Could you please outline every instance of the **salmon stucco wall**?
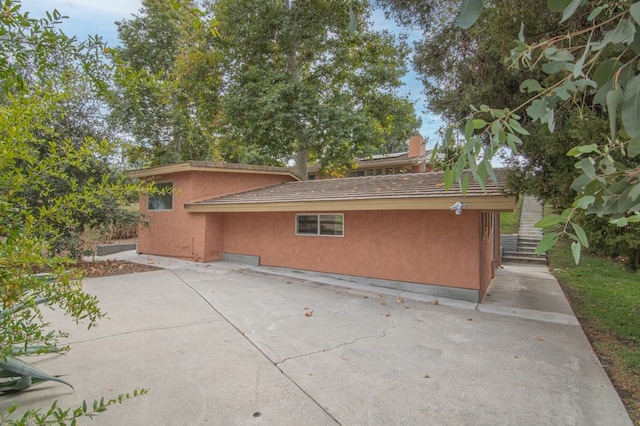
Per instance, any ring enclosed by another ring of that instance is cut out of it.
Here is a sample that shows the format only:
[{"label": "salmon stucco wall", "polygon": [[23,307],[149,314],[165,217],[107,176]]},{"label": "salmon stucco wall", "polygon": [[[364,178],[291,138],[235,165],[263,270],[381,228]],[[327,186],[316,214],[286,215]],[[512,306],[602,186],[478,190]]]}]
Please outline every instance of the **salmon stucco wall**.
[{"label": "salmon stucco wall", "polygon": [[[480,234],[479,247],[479,252],[478,256],[480,260],[480,289],[479,298],[481,299],[493,277],[497,260],[494,252],[496,241],[494,233],[496,229],[499,229],[499,215],[492,212],[483,213],[485,216],[484,221],[481,216],[479,227]],[[496,215],[498,218],[498,224],[495,223]]]},{"label": "salmon stucco wall", "polygon": [[[229,253],[259,256],[261,265],[277,266],[374,278],[479,290],[481,285],[478,246],[480,227],[480,211],[466,210],[459,216],[449,211],[406,211],[344,211],[344,236],[295,236],[295,212],[253,213],[224,213],[224,252]],[[330,213],[343,213],[338,210]]]},{"label": "salmon stucco wall", "polygon": [[260,188],[294,180],[290,175],[204,171],[188,171],[153,177],[156,183],[172,182],[174,190],[172,210],[147,210],[147,196],[140,197],[140,210],[147,218],[149,226],[140,226],[138,234],[138,252],[142,254],[151,254],[204,261],[220,260],[223,239],[217,237],[222,235],[222,216],[217,217],[200,213],[188,213],[184,208],[185,203],[248,190]]}]

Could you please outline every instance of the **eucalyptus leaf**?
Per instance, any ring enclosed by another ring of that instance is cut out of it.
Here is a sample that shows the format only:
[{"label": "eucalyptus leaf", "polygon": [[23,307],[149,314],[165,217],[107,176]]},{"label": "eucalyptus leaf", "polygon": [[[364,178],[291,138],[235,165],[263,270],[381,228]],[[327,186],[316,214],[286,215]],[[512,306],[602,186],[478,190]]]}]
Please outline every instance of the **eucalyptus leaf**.
[{"label": "eucalyptus leaf", "polygon": [[587,196],[583,196],[579,198],[576,202],[576,207],[583,209],[586,209],[595,201],[595,197],[588,195]]},{"label": "eucalyptus leaf", "polygon": [[609,80],[600,87],[599,88],[594,96],[593,101],[593,105],[599,105],[606,108],[606,98],[609,91],[613,90],[614,85],[612,80]]},{"label": "eucalyptus leaf", "polygon": [[551,62],[548,62],[542,65],[542,71],[546,73],[547,74],[552,75],[565,70],[567,69],[567,62],[565,61],[557,61],[555,60]]},{"label": "eucalyptus leaf", "polygon": [[640,136],[639,136],[632,138],[628,143],[626,148],[627,150],[627,155],[632,158],[633,158],[639,154],[640,154]]},{"label": "eucalyptus leaf", "polygon": [[536,99],[531,102],[530,106],[526,108],[526,113],[535,121],[539,120],[547,114],[548,109],[546,103],[543,99]]},{"label": "eucalyptus leaf", "polygon": [[616,218],[610,219],[609,223],[616,225],[618,227],[623,227],[627,226],[629,222],[627,218],[625,217],[619,217],[621,218]]},{"label": "eucalyptus leaf", "polygon": [[449,190],[453,187],[454,179],[454,175],[451,169],[452,168],[447,167],[444,172],[444,186],[445,190]]},{"label": "eucalyptus leaf", "polygon": [[473,128],[476,129],[481,129],[485,127],[488,123],[484,120],[480,119],[474,119],[472,120]]},{"label": "eucalyptus leaf", "polygon": [[622,105],[622,120],[624,128],[628,135],[632,138],[640,136],[640,75],[635,75],[627,84],[624,90],[624,95]]},{"label": "eucalyptus leaf", "polygon": [[472,138],[474,131],[474,125],[472,120],[467,120],[465,124],[464,131],[465,137],[468,141],[469,140]]},{"label": "eucalyptus leaf", "polygon": [[579,7],[585,3],[586,3],[586,0],[572,0],[567,7],[563,10],[562,19],[560,22],[563,22],[570,18],[576,12]]},{"label": "eucalyptus leaf", "polygon": [[598,87],[602,86],[606,83],[611,81],[614,77],[616,73],[623,65],[617,58],[612,58],[603,62],[598,66],[592,76],[592,79],[597,83]]},{"label": "eucalyptus leaf", "polygon": [[556,214],[552,214],[544,217],[534,225],[537,228],[545,228],[561,223],[565,220],[562,216]]},{"label": "eucalyptus leaf", "polygon": [[538,255],[545,253],[552,247],[557,243],[558,236],[559,234],[555,232],[551,232],[544,235],[542,239],[536,248],[535,253]]},{"label": "eucalyptus leaf", "polygon": [[581,170],[582,168],[583,173],[587,176],[592,179],[596,177],[596,172],[595,167],[593,163],[593,160],[589,158],[584,158],[578,163],[580,168]]},{"label": "eucalyptus leaf", "polygon": [[579,263],[581,254],[581,244],[578,242],[573,241],[571,245],[572,256],[573,256],[576,265],[580,264]]},{"label": "eucalyptus leaf", "polygon": [[610,128],[611,141],[616,141],[616,136],[617,116],[618,106],[623,102],[623,92],[619,87],[614,90],[609,91],[607,94],[607,108],[609,120]]},{"label": "eucalyptus leaf", "polygon": [[565,49],[559,49],[553,46],[551,46],[546,48],[543,52],[546,59],[550,61],[561,62],[569,62],[574,60],[574,55],[569,51]]},{"label": "eucalyptus leaf", "polygon": [[589,246],[588,240],[585,232],[583,228],[578,224],[574,222],[571,222],[571,225],[575,232],[578,239],[580,243],[583,247],[588,248]]},{"label": "eucalyptus leaf", "polygon": [[482,10],[483,2],[482,0],[463,0],[461,6],[459,15],[456,21],[456,26],[457,26],[463,29],[467,29],[473,26],[479,17]]},{"label": "eucalyptus leaf", "polygon": [[530,134],[527,130],[523,128],[517,120],[513,119],[509,119],[508,122],[509,126],[516,132],[523,135],[530,135]]},{"label": "eucalyptus leaf", "polygon": [[539,92],[543,90],[545,90],[544,89],[537,80],[531,79],[527,79],[520,84],[520,91],[528,93]]},{"label": "eucalyptus leaf", "polygon": [[631,5],[629,10],[630,14],[637,24],[640,24],[640,3],[636,2]]},{"label": "eucalyptus leaf", "polygon": [[588,21],[592,21],[600,15],[604,9],[604,6],[598,6],[588,15],[587,19]]}]

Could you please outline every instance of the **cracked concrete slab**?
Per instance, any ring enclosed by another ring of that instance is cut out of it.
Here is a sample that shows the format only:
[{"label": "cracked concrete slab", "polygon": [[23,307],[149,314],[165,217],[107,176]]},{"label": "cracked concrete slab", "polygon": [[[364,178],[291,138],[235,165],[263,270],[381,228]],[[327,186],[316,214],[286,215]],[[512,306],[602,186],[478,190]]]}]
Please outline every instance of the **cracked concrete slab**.
[{"label": "cracked concrete slab", "polygon": [[0,410],[15,400],[24,407],[40,407],[56,398],[65,406],[142,387],[151,389],[149,394],[109,409],[94,424],[218,424],[222,425],[385,424],[493,425],[498,424],[631,424],[628,415],[577,322],[562,320],[573,316],[562,303],[545,269],[503,271],[490,289],[492,299],[479,305],[369,286],[331,277],[222,262],[203,264],[139,256],[135,260],[168,266],[169,270],[86,280],[86,290],[97,295],[110,318],[91,331],[74,326],[58,313],[48,313],[53,321],[71,331],[72,351],[63,356],[48,356],[37,361],[37,367],[54,374],[63,374],[76,388],[75,394],[64,386],[47,384],[26,393],[0,398]]}]

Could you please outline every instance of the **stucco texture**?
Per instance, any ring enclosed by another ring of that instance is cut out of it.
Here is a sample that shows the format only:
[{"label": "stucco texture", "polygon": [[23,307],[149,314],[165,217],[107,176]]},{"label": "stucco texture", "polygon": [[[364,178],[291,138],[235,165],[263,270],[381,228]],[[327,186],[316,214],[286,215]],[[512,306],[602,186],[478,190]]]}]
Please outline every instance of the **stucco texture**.
[{"label": "stucco texture", "polygon": [[406,210],[402,211],[344,211],[344,237],[295,235],[295,212],[251,213],[224,213],[224,252],[260,256],[260,264],[374,278],[428,284],[443,285],[460,288],[480,290],[481,283],[479,257],[480,211],[467,210],[460,217],[449,211],[424,211]]},{"label": "stucco texture", "polygon": [[138,252],[142,254],[152,254],[204,261],[219,260],[222,241],[216,241],[216,236],[220,234],[220,224],[213,218],[203,214],[193,214],[186,211],[183,207],[185,203],[227,194],[265,187],[292,180],[292,177],[280,175],[229,172],[217,173],[190,171],[163,176],[154,176],[155,183],[172,182],[174,190],[172,210],[147,210],[147,196],[141,197],[139,210],[145,215],[150,226],[141,226],[138,233]]}]

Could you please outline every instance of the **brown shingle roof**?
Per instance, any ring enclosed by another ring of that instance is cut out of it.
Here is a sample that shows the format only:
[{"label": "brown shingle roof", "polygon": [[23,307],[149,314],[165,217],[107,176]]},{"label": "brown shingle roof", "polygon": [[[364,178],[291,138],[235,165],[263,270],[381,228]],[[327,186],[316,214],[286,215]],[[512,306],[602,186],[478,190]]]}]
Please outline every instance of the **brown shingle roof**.
[{"label": "brown shingle roof", "polygon": [[[265,188],[234,194],[188,204],[192,206],[201,205],[218,205],[258,203],[284,203],[314,201],[368,200],[381,199],[436,198],[434,197],[463,198],[462,192],[457,184],[451,190],[445,191],[443,183],[444,174],[440,172],[423,173],[346,178],[289,182]],[[475,197],[502,196],[504,185],[501,172],[497,171],[498,185],[494,184],[489,178],[486,183],[486,192],[471,178],[465,198]]]}]

